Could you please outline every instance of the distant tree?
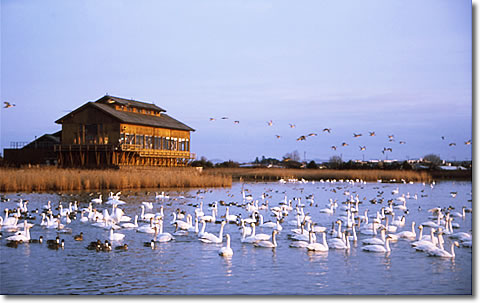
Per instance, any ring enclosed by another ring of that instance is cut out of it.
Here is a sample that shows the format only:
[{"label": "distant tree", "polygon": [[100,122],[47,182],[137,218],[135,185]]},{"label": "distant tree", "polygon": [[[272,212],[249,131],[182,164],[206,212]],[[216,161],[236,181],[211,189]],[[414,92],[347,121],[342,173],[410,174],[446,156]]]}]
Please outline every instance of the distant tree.
[{"label": "distant tree", "polygon": [[257,164],[260,163],[259,159],[257,156],[254,162],[255,163]]},{"label": "distant tree", "polygon": [[330,158],[328,164],[330,168],[332,168],[337,169],[342,167],[343,163],[343,161],[341,157],[339,156],[333,156],[331,157]]},{"label": "distant tree", "polygon": [[239,163],[231,160],[216,164],[215,167],[222,168],[237,168],[239,167]]},{"label": "distant tree", "polygon": [[206,157],[202,156],[200,160],[198,160],[192,161],[190,165],[194,167],[198,167],[213,168],[214,165],[213,164],[210,160],[209,162]]},{"label": "distant tree", "polygon": [[318,165],[314,162],[316,161],[313,161],[313,160],[309,162],[306,167],[308,169],[318,169]]},{"label": "distant tree", "polygon": [[442,164],[442,160],[441,160],[440,156],[439,156],[435,154],[428,154],[424,156],[423,159],[428,164],[430,165],[430,168],[435,168],[440,165]]},{"label": "distant tree", "polygon": [[301,158],[300,157],[299,153],[296,149],[294,152],[288,153],[283,156],[283,159],[286,161],[290,160],[299,162]]}]

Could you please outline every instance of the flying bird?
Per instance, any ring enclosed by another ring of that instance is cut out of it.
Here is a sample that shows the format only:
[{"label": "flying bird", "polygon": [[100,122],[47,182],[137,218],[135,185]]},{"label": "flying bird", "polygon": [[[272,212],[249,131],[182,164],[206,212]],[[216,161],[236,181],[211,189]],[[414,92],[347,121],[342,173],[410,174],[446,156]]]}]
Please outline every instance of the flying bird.
[{"label": "flying bird", "polygon": [[399,144],[406,144],[406,142],[404,141],[399,141]]},{"label": "flying bird", "polygon": [[456,146],[456,143],[452,143],[454,142],[450,143],[449,142],[449,146]]},{"label": "flying bird", "polygon": [[16,106],[15,104],[11,104],[11,103],[4,101],[6,102],[2,102],[4,103],[4,108],[8,108]]},{"label": "flying bird", "polygon": [[300,136],[300,137],[295,140],[297,141],[301,141],[306,140],[306,136]]},{"label": "flying bird", "polygon": [[362,136],[362,134],[357,134],[353,133],[353,136],[356,138]]},{"label": "flying bird", "polygon": [[392,148],[388,148],[384,147],[383,152],[388,151],[392,152]]},{"label": "flying bird", "polygon": [[342,146],[348,146],[348,145],[345,141],[344,143],[343,141]]},{"label": "flying bird", "polygon": [[375,136],[375,131],[371,132],[369,132],[369,136]]},{"label": "flying bird", "polygon": [[359,145],[360,151],[362,151],[366,150],[366,146],[360,146]]},{"label": "flying bird", "polygon": [[312,133],[308,134],[308,136],[317,136],[317,134],[315,133]]},{"label": "flying bird", "polygon": [[275,135],[277,139],[281,138],[281,136],[279,135]]},{"label": "flying bird", "polygon": [[223,117],[220,119],[228,119],[228,117]]},{"label": "flying bird", "polygon": [[392,140],[394,139],[394,135],[388,135],[388,137],[391,141]]},{"label": "flying bird", "polygon": [[440,139],[445,140],[445,137],[443,136],[440,137],[442,138]]},{"label": "flying bird", "polygon": [[326,132],[331,133],[331,128],[325,128],[324,127],[323,132]]},{"label": "flying bird", "polygon": [[239,124],[241,122],[237,120],[234,121],[235,124]]},{"label": "flying bird", "polygon": [[290,128],[295,128],[296,125],[294,124],[289,124]]},{"label": "flying bird", "polygon": [[273,121],[271,120],[269,121],[267,121],[268,126],[272,126],[273,125]]},{"label": "flying bird", "polygon": [[331,146],[332,151],[333,150],[336,150],[338,148],[335,146]]},{"label": "flying bird", "polygon": [[470,145],[471,144],[471,140],[469,140],[465,142],[466,145]]},{"label": "flying bird", "polygon": [[210,118],[210,121],[215,121],[215,118]]}]

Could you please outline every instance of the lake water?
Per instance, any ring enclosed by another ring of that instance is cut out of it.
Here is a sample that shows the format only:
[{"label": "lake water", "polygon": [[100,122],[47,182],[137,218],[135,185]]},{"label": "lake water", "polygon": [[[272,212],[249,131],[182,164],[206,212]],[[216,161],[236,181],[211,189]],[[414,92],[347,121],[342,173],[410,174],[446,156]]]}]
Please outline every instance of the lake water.
[{"label": "lake water", "polygon": [[[360,234],[349,250],[330,250],[326,252],[308,252],[303,248],[291,248],[288,235],[293,227],[287,223],[295,218],[295,209],[282,222],[283,229],[277,236],[278,246],[274,249],[257,247],[240,242],[241,234],[238,225],[227,224],[223,233],[231,235],[231,245],[235,255],[229,259],[217,255],[222,244],[203,244],[194,232],[184,236],[178,236],[171,242],[161,243],[153,250],[143,245],[152,239],[152,235],[124,229],[116,231],[124,234],[129,249],[125,251],[97,252],[85,248],[91,241],[108,239],[109,231],[79,221],[80,215],[68,225],[74,233],[60,235],[65,241],[65,249],[49,250],[46,244],[21,244],[16,248],[7,247],[5,238],[12,234],[4,231],[0,243],[0,289],[2,294],[124,294],[135,295],[146,294],[191,295],[196,294],[315,295],[431,294],[472,294],[472,248],[455,247],[455,259],[431,257],[425,253],[415,251],[406,239],[391,244],[391,253],[371,253],[361,250],[361,240],[370,237]],[[120,206],[129,217],[139,213],[142,201],[154,202],[154,209],[148,212],[157,212],[163,204],[165,216],[164,232],[174,233],[174,227],[170,225],[171,213],[178,208],[194,215],[194,204],[204,201],[204,213],[209,216],[208,204],[216,201],[235,202],[230,207],[230,214],[241,214],[244,219],[250,215],[243,206],[242,188],[262,205],[261,193],[266,193],[270,208],[279,205],[286,195],[289,200],[300,196],[306,213],[320,226],[326,226],[328,230],[341,213],[339,209],[333,215],[321,214],[318,210],[326,207],[330,199],[338,199],[338,206],[351,197],[344,192],[360,197],[359,214],[363,215],[366,208],[371,216],[387,205],[386,201],[404,194],[412,197],[417,194],[418,199],[407,199],[406,225],[398,231],[411,229],[411,222],[428,222],[429,208],[453,206],[460,213],[462,206],[472,207],[472,182],[437,182],[433,187],[429,184],[355,183],[310,182],[306,183],[234,183],[231,188],[207,189],[199,194],[198,189],[168,191],[171,199],[155,201],[155,192],[122,192],[121,199],[128,203]],[[18,198],[27,199],[29,210],[40,209],[50,200],[55,208],[60,202],[66,208],[70,202],[78,201],[80,208],[87,207],[90,200],[95,197],[84,193],[60,194],[12,193],[4,195],[11,201],[0,203],[0,210],[15,208]],[[40,227],[41,216],[36,214],[35,225],[30,231],[32,238],[55,239],[57,230]],[[465,218],[455,218],[454,222],[461,226],[453,231],[472,232],[472,213],[467,213]],[[220,224],[208,223],[207,232],[218,234]],[[269,210],[260,210],[266,220],[274,220]],[[83,231],[84,241],[74,241],[73,236]],[[218,207],[219,216],[225,214],[226,206],[220,203]],[[372,204],[369,200],[384,198],[384,203]],[[449,251],[451,240],[445,235],[445,247]],[[311,206],[305,197],[314,194],[314,202]],[[112,208],[104,203],[96,206],[99,210]],[[257,228],[257,232],[270,233],[271,229]],[[429,228],[424,228],[424,234],[429,234]],[[398,188],[400,194],[391,194]],[[399,210],[395,215],[403,215]],[[457,192],[453,198],[451,192]]]}]

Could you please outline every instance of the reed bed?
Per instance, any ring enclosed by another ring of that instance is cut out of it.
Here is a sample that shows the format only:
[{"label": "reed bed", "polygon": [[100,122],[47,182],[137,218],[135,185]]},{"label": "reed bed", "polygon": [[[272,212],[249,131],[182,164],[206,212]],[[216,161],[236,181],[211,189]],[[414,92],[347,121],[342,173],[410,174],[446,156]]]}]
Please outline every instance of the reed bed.
[{"label": "reed bed", "polygon": [[428,182],[432,180],[431,175],[427,172],[423,171],[397,170],[343,170],[321,169],[292,169],[270,168],[228,168],[222,169],[217,168],[205,171],[212,175],[231,175],[233,179],[253,180],[272,181],[279,180],[280,178],[287,179],[293,178],[298,179],[312,180],[343,179],[360,179],[366,181],[377,181],[377,180],[402,182],[401,180],[416,182]]},{"label": "reed bed", "polygon": [[31,192],[89,190],[116,190],[151,188],[175,188],[198,187],[229,187],[232,183],[232,177],[229,175],[219,174],[213,175],[203,173],[193,168],[156,168],[148,169],[128,168],[116,170],[111,169],[107,170],[93,170],[50,168],[2,169],[0,171],[0,192]]}]

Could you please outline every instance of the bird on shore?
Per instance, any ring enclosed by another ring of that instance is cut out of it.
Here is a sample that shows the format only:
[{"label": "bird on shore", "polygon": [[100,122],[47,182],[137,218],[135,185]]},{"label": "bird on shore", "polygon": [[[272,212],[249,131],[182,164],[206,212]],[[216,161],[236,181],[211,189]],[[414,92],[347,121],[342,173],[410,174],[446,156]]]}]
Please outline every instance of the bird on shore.
[{"label": "bird on shore", "polygon": [[5,101],[3,102],[4,104],[4,108],[8,108],[16,106],[15,104],[11,104],[10,102]]}]

